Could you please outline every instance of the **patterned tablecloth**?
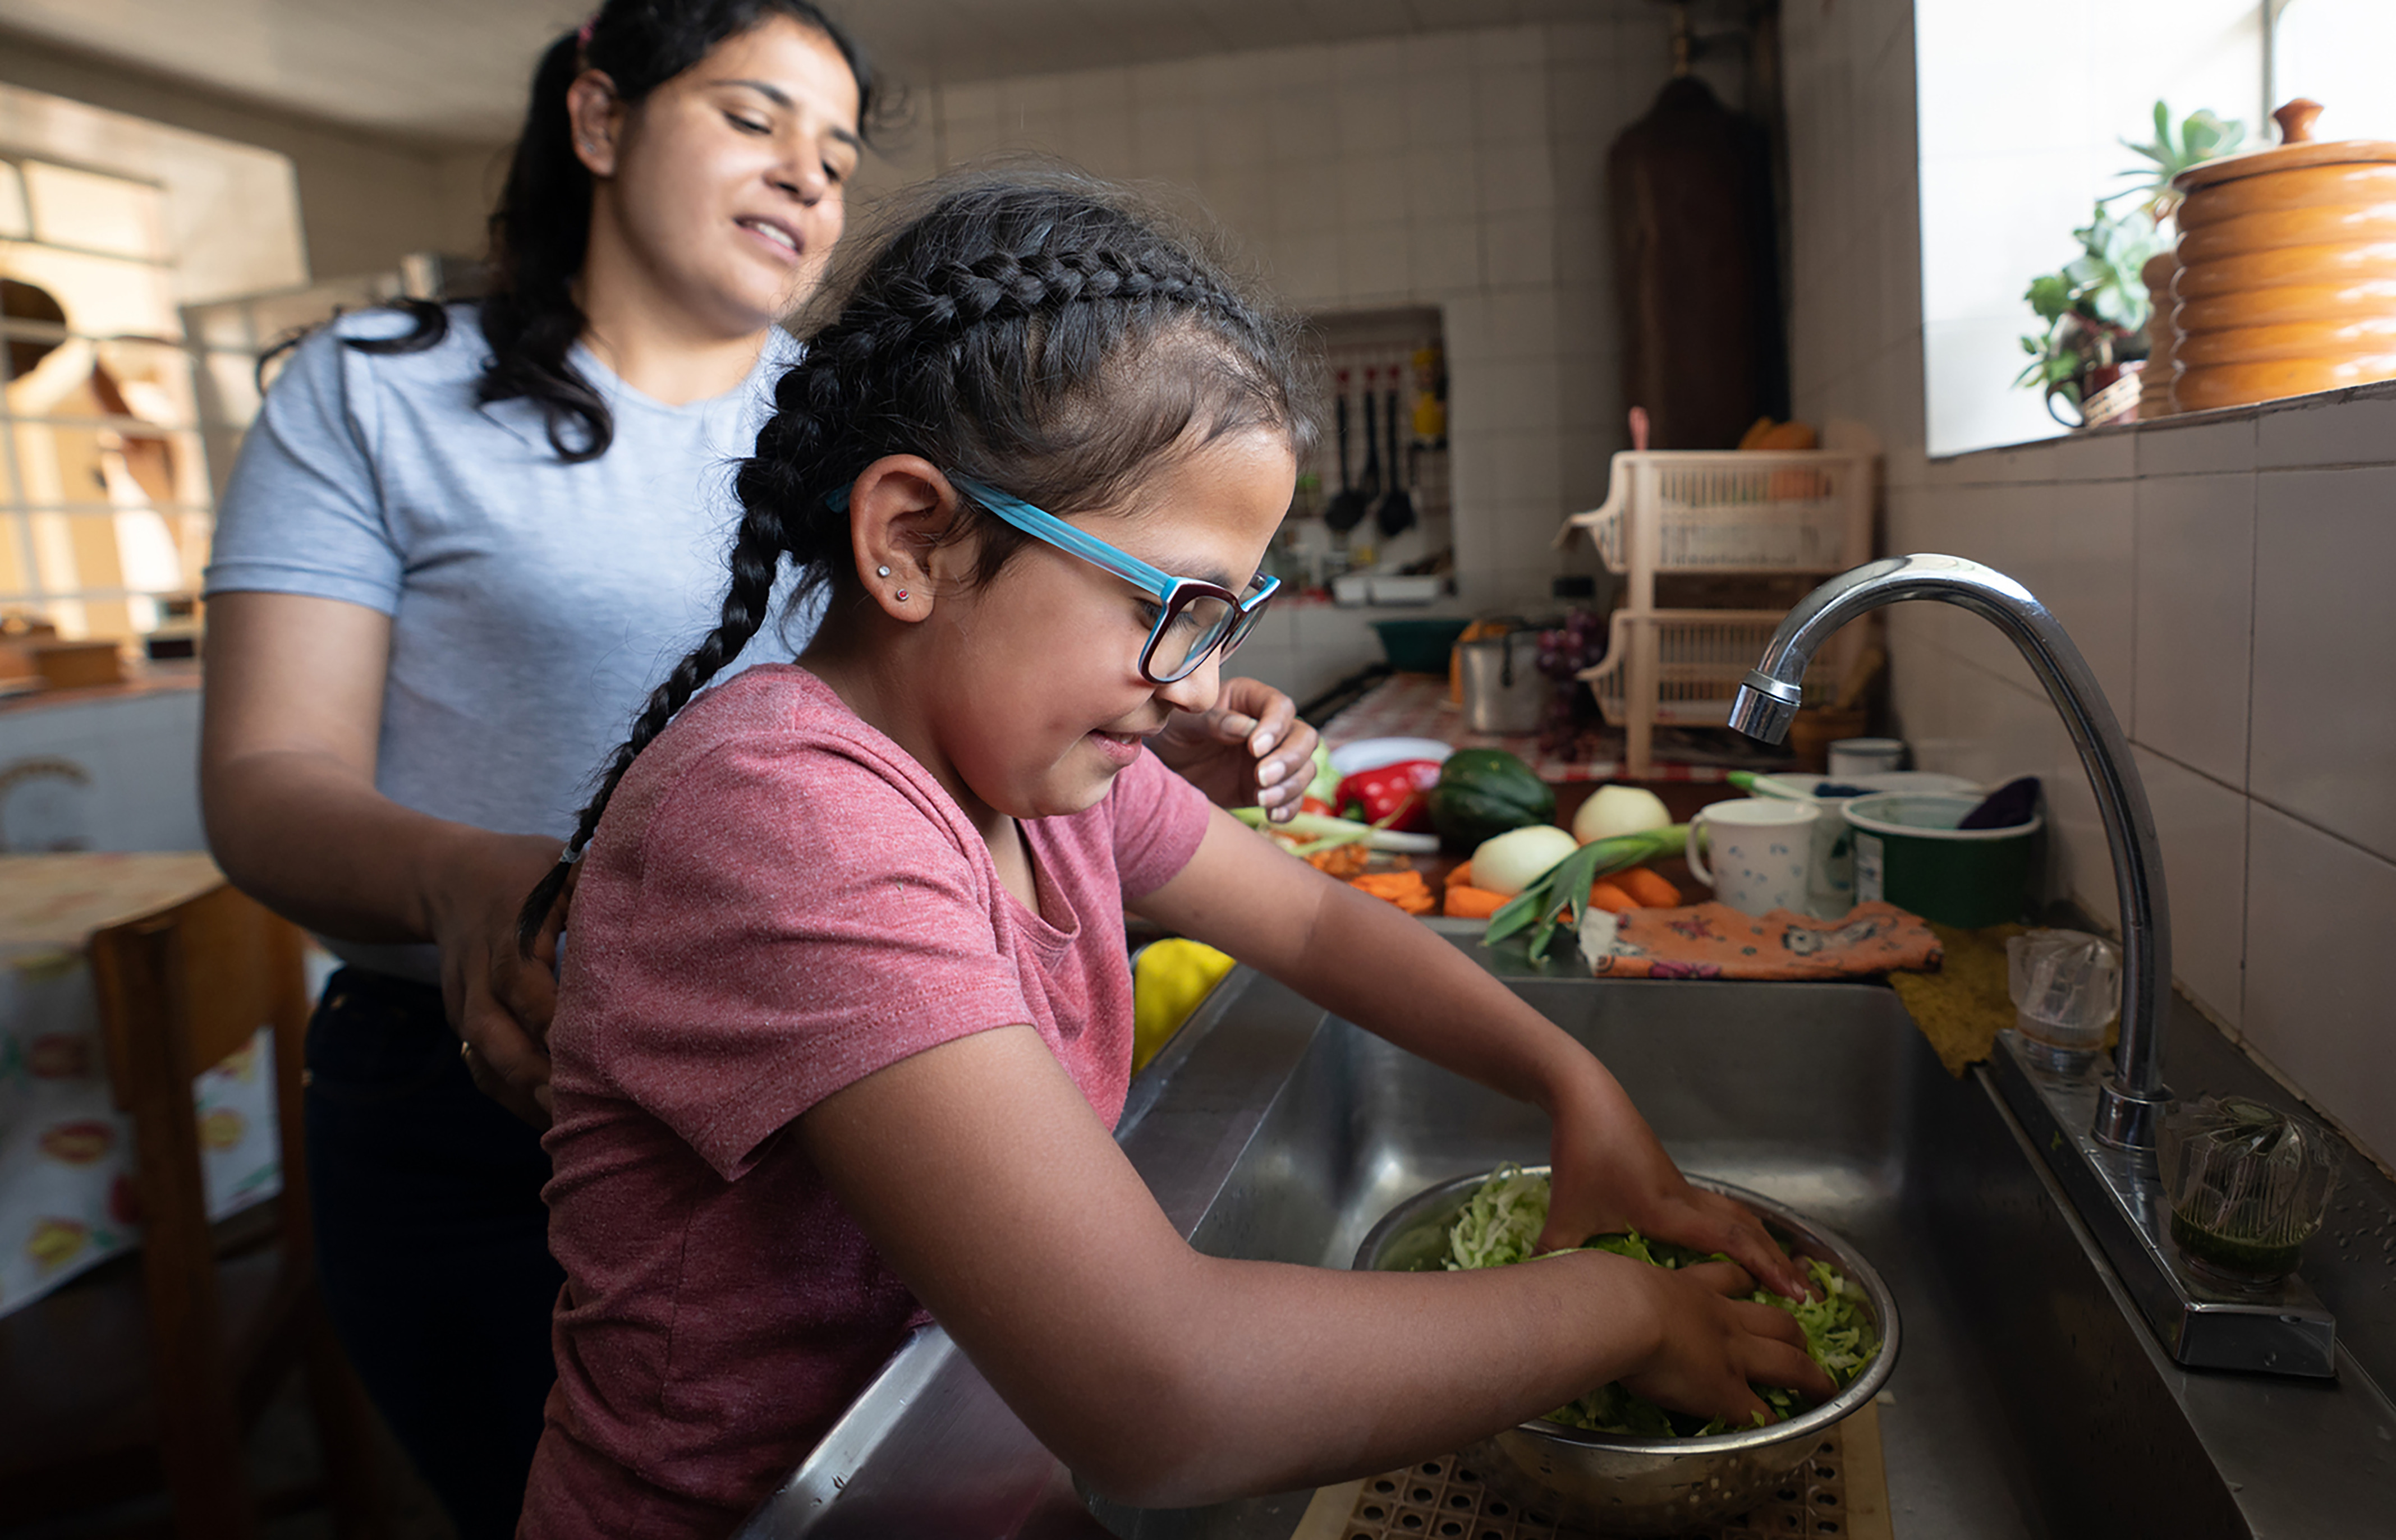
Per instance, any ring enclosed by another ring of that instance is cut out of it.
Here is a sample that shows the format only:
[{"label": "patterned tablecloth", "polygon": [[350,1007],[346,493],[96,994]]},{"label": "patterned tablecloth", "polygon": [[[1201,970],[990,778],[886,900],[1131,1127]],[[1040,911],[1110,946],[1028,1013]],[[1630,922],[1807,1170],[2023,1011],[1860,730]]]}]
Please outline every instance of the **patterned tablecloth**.
[{"label": "patterned tablecloth", "polygon": [[[1542,779],[1552,783],[1613,780],[1623,773],[1622,762],[1613,759],[1564,759],[1541,753],[1537,734],[1499,736],[1467,731],[1460,708],[1449,700],[1446,680],[1437,675],[1397,673],[1387,678],[1324,724],[1322,737],[1332,748],[1364,739],[1385,737],[1420,737],[1440,740],[1457,748],[1489,747],[1503,749],[1524,760]],[[1723,783],[1728,772],[1724,766],[1661,763],[1654,766],[1653,780]]]},{"label": "patterned tablecloth", "polygon": [[[85,948],[94,930],[205,893],[222,880],[217,867],[203,854],[77,854],[0,856],[0,1314],[27,1304],[86,1268],[139,1242],[129,1118],[114,1109]],[[219,1218],[275,1194],[281,1188],[272,1055],[263,1027],[246,1046],[199,1077],[194,1085],[210,1214]]]}]

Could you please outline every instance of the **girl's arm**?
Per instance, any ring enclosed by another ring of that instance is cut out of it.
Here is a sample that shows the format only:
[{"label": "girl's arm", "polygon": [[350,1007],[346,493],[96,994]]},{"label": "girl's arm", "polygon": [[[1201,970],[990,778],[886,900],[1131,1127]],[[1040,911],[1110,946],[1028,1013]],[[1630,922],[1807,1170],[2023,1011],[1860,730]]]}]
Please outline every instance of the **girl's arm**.
[{"label": "girl's arm", "polygon": [[1724,1297],[1750,1284],[1728,1263],[1672,1271],[1594,1252],[1471,1274],[1364,1274],[1203,1256],[1183,1241],[1033,1029],[1010,1026],[945,1043],[895,1064],[825,1098],[798,1122],[800,1144],[881,1253],[1045,1444],[1102,1491],[1147,1506],[1179,1506],[1341,1480],[1448,1451],[1618,1378],[1670,1406],[1743,1420],[1761,1408],[1748,1380],[1831,1393],[1787,1313]]},{"label": "girl's arm", "polygon": [[514,912],[557,857],[556,840],[499,834],[411,811],[379,793],[374,779],[392,624],[379,610],[343,601],[269,592],[231,592],[210,600],[201,763],[202,799],[212,854],[238,885],[292,921],[326,934],[366,942],[434,942],[441,948],[444,992],[453,1024],[482,1059],[476,1069],[495,1073],[512,1108],[546,1123],[548,1058],[539,1042],[554,1003],[554,916],[533,962],[520,960],[514,942]]},{"label": "girl's arm", "polygon": [[1594,1056],[1454,947],[1398,909],[1291,858],[1227,815],[1217,811],[1193,859],[1170,883],[1133,906],[1145,916],[1246,961],[1333,1012],[1450,1070],[1546,1110],[1553,1125],[1554,1199],[1540,1243],[1549,1248],[1577,1245],[1590,1235],[1631,1227],[1704,1252],[1726,1252],[1777,1292],[1794,1297],[1806,1293],[1805,1277],[1744,1206],[1688,1185],[1614,1078]]}]

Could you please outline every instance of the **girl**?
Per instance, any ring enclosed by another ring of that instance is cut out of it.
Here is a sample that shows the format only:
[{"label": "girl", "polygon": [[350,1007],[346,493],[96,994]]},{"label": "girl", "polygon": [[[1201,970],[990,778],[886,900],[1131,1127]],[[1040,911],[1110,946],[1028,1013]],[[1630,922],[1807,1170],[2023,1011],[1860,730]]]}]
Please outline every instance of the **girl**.
[{"label": "girl", "polygon": [[[323,1273],[334,1318],[370,1392],[468,1539],[512,1533],[551,1381],[550,1317],[563,1276],[548,1255],[539,1135],[477,1092],[459,1051],[461,1035],[526,1118],[544,1122],[549,967],[518,961],[512,923],[525,891],[554,863],[590,768],[619,737],[659,669],[712,622],[727,538],[725,471],[755,440],[769,381],[797,352],[775,323],[813,290],[845,226],[845,192],[883,93],[855,46],[801,0],[613,0],[544,54],[493,229],[495,287],[480,304],[351,316],[300,346],[269,396],[227,489],[211,571],[203,788],[214,853],[243,887],[329,938],[344,961],[312,1027],[308,1137]],[[1212,722],[1190,721],[1180,748],[1227,799],[1295,808],[1313,739],[1278,695],[1250,682]]]},{"label": "girl", "polygon": [[[1050,1449],[1104,1490],[1147,1504],[1183,1504],[1340,1478],[1451,1447],[1618,1377],[1673,1407],[1743,1417],[1760,1409],[1749,1379],[1829,1392],[1785,1313],[1727,1299],[1757,1278],[1794,1293],[1800,1277],[1746,1211],[1687,1186],[1603,1066],[1464,957],[1395,910],[1283,856],[1158,763],[1144,744],[1176,717],[1211,708],[1221,664],[1274,588],[1256,574],[1305,447],[1288,340],[1211,265],[1093,183],[1056,178],[952,182],[841,284],[736,484],[744,511],[720,625],[657,691],[575,832],[579,878],[554,1033],[552,1243],[569,1276],[555,1326],[560,1373],[524,1517],[526,1535],[721,1535],[774,1487],[927,1308]],[[1739,1259],[1671,1273],[1595,1252],[1528,1268],[1449,1276],[1354,1275],[1200,1256],[1169,1225],[1109,1136],[1127,1088],[1131,1024],[1123,907],[1234,953],[1390,1039],[1551,1113],[1556,1186],[1550,1244],[1628,1225]],[[759,629],[785,556],[826,616],[798,666],[756,667],[683,709]],[[566,871],[563,866],[525,909],[537,925]]]}]

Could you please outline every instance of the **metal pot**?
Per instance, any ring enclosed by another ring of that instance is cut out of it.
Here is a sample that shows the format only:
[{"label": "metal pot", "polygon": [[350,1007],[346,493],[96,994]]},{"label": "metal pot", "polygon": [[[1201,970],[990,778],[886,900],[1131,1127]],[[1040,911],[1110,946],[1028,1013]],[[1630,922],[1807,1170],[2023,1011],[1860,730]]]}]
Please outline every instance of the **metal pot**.
[{"label": "metal pot", "polygon": [[[1605,1435],[1534,1419],[1461,1450],[1458,1462],[1481,1475],[1490,1488],[1557,1522],[1592,1525],[1604,1534],[1671,1536],[1748,1512],[1768,1498],[1817,1449],[1825,1431],[1875,1396],[1895,1368],[1900,1330],[1894,1298],[1877,1273],[1849,1243],[1792,1210],[1736,1186],[1691,1175],[1692,1184],[1731,1196],[1760,1214],[1797,1255],[1827,1259],[1861,1288],[1882,1346],[1864,1372],[1834,1399],[1773,1426],[1700,1438],[1657,1440]],[[1425,1270],[1438,1268],[1447,1251],[1447,1230],[1485,1176],[1463,1176],[1429,1189],[1397,1206],[1365,1236],[1352,1266],[1357,1269]]]},{"label": "metal pot", "polygon": [[1462,679],[1462,708],[1467,730],[1486,734],[1523,734],[1537,730],[1552,684],[1537,668],[1537,634],[1532,631],[1516,631],[1460,644],[1458,648]]}]

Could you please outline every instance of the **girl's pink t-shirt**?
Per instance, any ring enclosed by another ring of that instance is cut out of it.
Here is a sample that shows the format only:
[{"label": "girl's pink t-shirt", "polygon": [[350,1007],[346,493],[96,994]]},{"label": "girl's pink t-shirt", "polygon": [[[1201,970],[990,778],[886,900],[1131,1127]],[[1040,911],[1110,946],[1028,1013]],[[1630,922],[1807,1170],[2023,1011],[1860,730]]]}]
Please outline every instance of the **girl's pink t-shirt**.
[{"label": "girl's pink t-shirt", "polygon": [[830,1094],[920,1051],[993,1027],[1032,1024],[1111,1129],[1129,1083],[1133,1008],[1121,906],[1167,882],[1195,853],[1209,814],[1197,790],[1144,753],[1086,813],[1022,823],[1040,879],[1036,914],[1007,893],[977,830],[918,763],[801,668],[754,668],[693,702],[625,776],[585,860],[574,905],[552,1030],[551,1247],[568,1273],[552,1332],[559,1374],[528,1491],[523,1535],[723,1535],[782,1480],[923,1314],[789,1135],[792,1122]]}]

